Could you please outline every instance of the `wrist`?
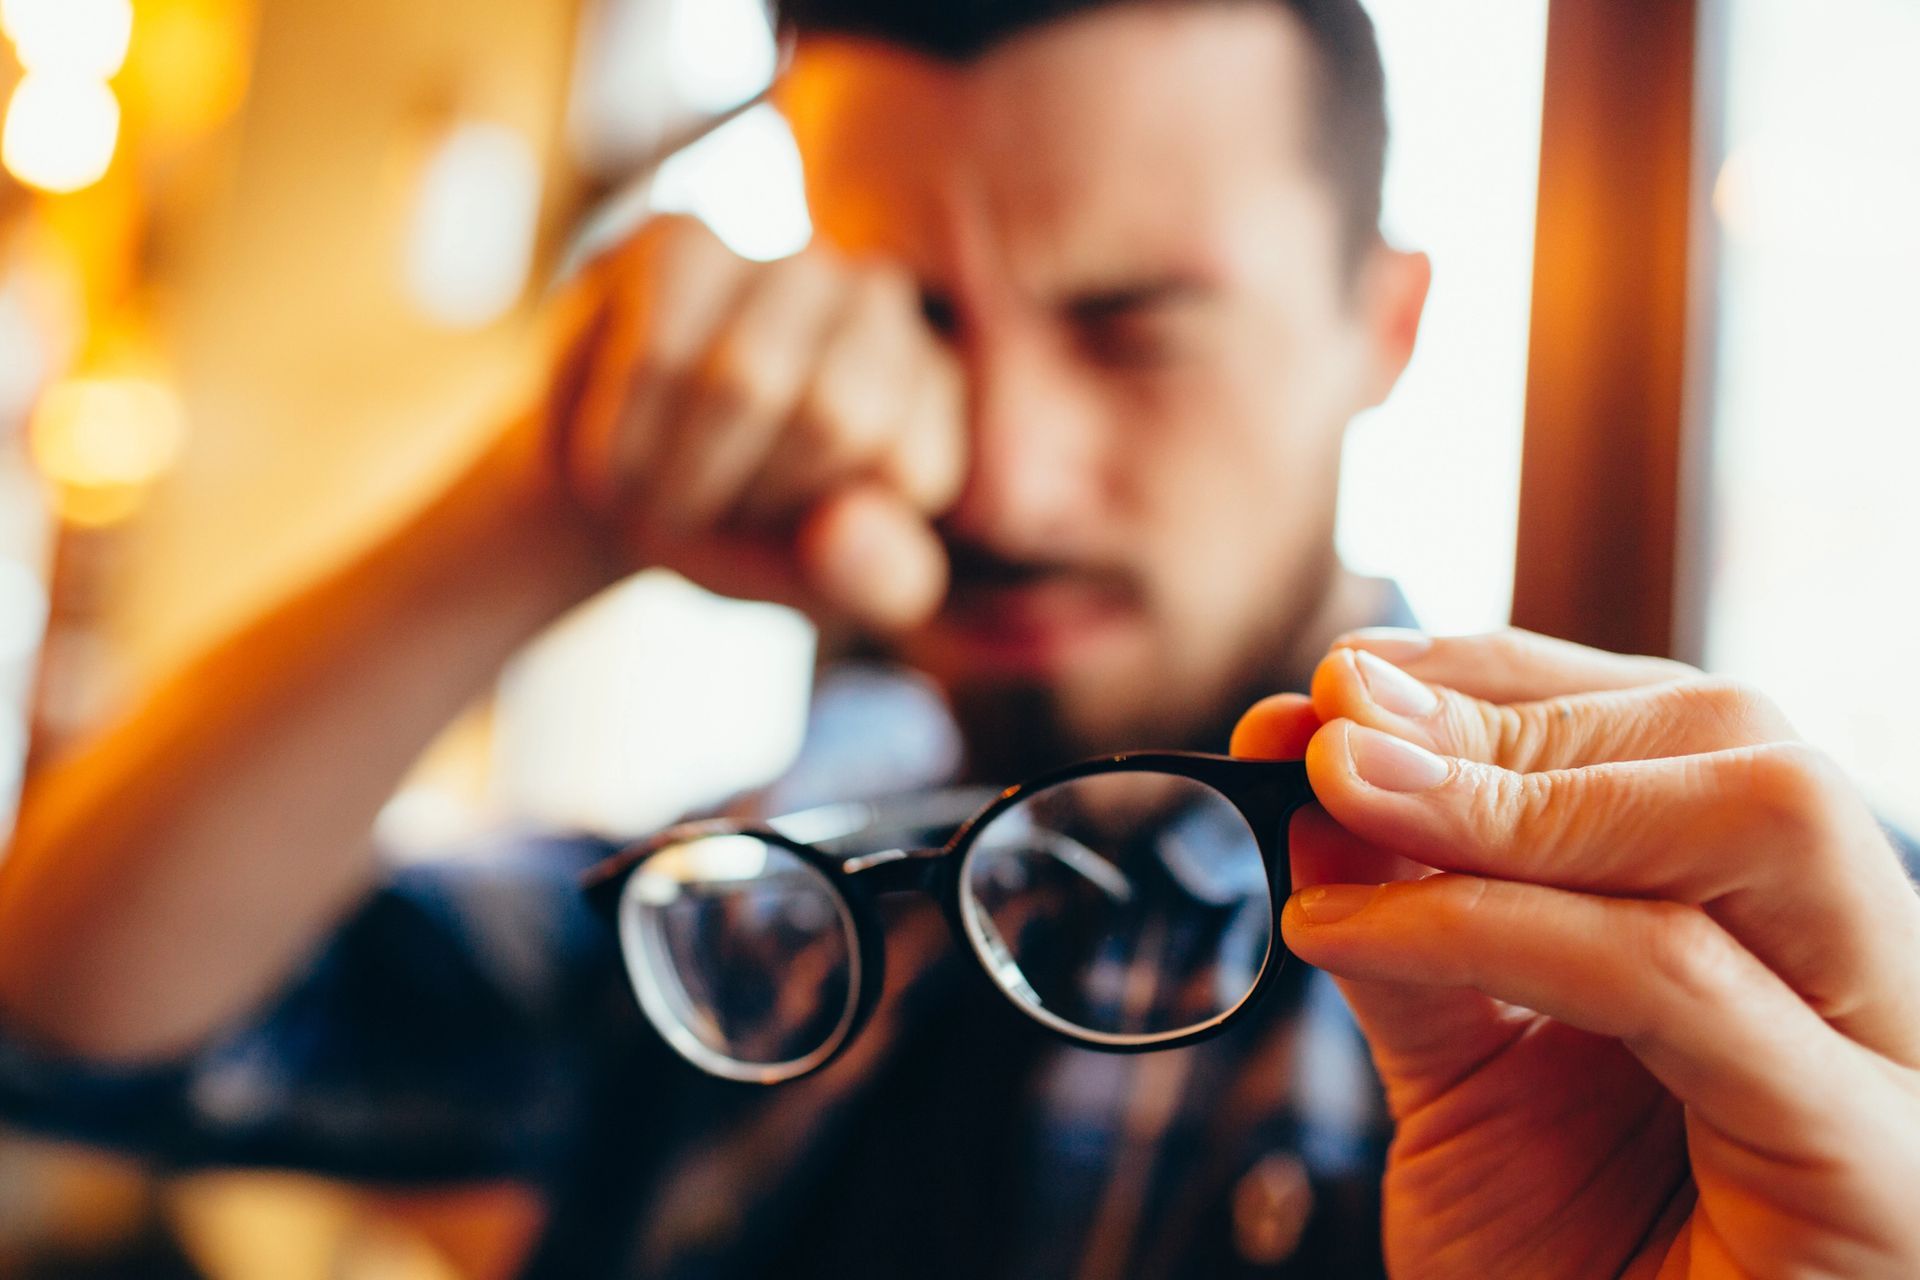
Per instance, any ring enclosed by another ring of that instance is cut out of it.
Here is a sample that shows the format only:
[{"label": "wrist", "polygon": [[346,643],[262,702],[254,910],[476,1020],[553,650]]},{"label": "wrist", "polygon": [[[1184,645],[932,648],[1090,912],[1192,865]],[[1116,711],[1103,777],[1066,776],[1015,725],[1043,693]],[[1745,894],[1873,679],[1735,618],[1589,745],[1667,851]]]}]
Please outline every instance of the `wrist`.
[{"label": "wrist", "polygon": [[625,575],[609,532],[567,492],[546,452],[544,434],[536,414],[513,423],[419,519],[433,566],[428,576],[457,592],[523,639]]}]

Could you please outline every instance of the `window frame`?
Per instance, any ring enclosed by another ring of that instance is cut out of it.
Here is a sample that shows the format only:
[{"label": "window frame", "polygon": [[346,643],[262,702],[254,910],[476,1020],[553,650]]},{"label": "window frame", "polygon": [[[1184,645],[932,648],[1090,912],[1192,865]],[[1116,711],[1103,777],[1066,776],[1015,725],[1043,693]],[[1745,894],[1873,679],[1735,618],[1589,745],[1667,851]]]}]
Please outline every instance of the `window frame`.
[{"label": "window frame", "polygon": [[1652,0],[1631,6],[1597,0],[1554,0],[1549,6],[1539,192],[1512,618],[1515,625],[1614,650],[1699,660],[1703,648],[1711,367],[1718,248],[1708,199],[1720,150],[1724,47],[1724,0]]}]

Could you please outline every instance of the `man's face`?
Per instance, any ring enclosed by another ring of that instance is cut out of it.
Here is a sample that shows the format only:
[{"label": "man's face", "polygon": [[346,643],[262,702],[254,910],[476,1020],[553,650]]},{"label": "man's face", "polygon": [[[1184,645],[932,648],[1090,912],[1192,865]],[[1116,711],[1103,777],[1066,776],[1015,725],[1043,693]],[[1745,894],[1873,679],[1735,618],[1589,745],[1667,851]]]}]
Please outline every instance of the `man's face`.
[{"label": "man's face", "polygon": [[1317,603],[1333,570],[1332,531],[1340,436],[1350,416],[1385,392],[1404,357],[1368,296],[1369,265],[1349,273],[1335,191],[1310,160],[1312,51],[1289,17],[1270,5],[1217,5],[1106,8],[1020,36],[961,66],[878,43],[819,37],[804,41],[783,99],[801,144],[816,230],[838,250],[901,261],[921,279],[931,321],[950,338],[969,375],[970,482],[941,528],[954,555],[954,590],[936,621],[900,642],[905,657],[946,684],[965,716],[1028,736],[1044,751],[1179,743],[1214,725],[1251,682],[1280,675],[1294,630]]}]

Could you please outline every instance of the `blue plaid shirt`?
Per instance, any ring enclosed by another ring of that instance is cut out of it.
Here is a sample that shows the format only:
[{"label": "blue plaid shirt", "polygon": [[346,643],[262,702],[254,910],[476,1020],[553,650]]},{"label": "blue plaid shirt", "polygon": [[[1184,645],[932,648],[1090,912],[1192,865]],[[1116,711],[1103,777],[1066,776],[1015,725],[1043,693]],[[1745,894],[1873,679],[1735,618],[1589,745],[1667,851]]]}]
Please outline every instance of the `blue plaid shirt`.
[{"label": "blue plaid shirt", "polygon": [[[888,920],[889,991],[862,1041],[823,1073],[771,1090],[716,1081],[683,1064],[647,1028],[626,985],[611,930],[584,905],[578,875],[612,849],[594,838],[507,838],[459,860],[397,869],[270,1006],[182,1062],[124,1072],[52,1060],[0,1039],[0,1112],[31,1127],[138,1153],[163,1166],[285,1166],[389,1184],[512,1178],[541,1188],[553,1214],[529,1274],[576,1277],[908,1276],[929,1277],[1343,1276],[1380,1275],[1378,1182],[1390,1131],[1364,1045],[1330,981],[1293,961],[1258,1008],[1226,1034],[1188,1049],[1125,1057],[1070,1047],[1043,1036],[967,970],[930,906],[905,904]],[[943,782],[958,760],[958,738],[933,691],[902,673],[847,667],[824,678],[800,765],[762,800],[767,810],[902,792]]]}]

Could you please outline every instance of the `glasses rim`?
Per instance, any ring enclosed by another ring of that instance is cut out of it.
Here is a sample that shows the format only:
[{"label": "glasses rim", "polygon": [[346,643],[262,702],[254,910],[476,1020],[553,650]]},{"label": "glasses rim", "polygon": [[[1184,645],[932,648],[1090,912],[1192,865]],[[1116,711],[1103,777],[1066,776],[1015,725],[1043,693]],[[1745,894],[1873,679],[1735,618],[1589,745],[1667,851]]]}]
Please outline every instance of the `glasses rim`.
[{"label": "glasses rim", "polygon": [[[651,1025],[676,1052],[708,1074],[736,1082],[769,1085],[803,1077],[832,1059],[856,1033],[867,965],[862,953],[863,933],[845,894],[808,859],[795,859],[826,888],[848,951],[849,998],[829,1035],[813,1050],[781,1062],[759,1063],[730,1056],[708,1045],[675,1009],[673,1001],[646,948],[629,946],[628,922],[642,906],[640,898],[628,890],[652,855],[633,864],[618,899],[616,928],[623,965],[636,998]],[[726,836],[708,832],[687,841],[671,842],[653,851],[657,854]],[[768,841],[761,832],[743,831],[729,834],[752,838],[791,855],[798,852]]]},{"label": "glasses rim", "polygon": [[[1293,812],[1314,800],[1303,761],[1257,761],[1198,752],[1142,751],[1094,757],[1047,772],[992,794],[937,847],[887,848],[860,854],[830,852],[789,832],[829,825],[821,815],[856,824],[864,808],[870,820],[884,814],[896,820],[893,831],[911,830],[916,801],[959,794],[957,787],[896,801],[827,805],[763,822],[706,819],[682,823],[625,847],[584,873],[582,891],[616,932],[626,972],[650,1024],[691,1064],[720,1078],[751,1083],[778,1083],[802,1077],[826,1066],[858,1039],[884,988],[884,948],[876,898],[905,890],[934,896],[955,939],[967,950],[981,979],[1034,1025],[1068,1043],[1107,1052],[1128,1053],[1173,1049],[1208,1039],[1231,1026],[1262,998],[1287,957],[1276,922],[1290,885],[1286,827]],[[1018,997],[994,975],[989,951],[968,915],[960,881],[977,838],[997,817],[1042,791],[1088,777],[1129,772],[1173,775],[1201,783],[1226,799],[1247,823],[1265,866],[1274,929],[1257,980],[1233,1006],[1197,1024],[1148,1036],[1127,1036],[1080,1027]],[[852,931],[858,980],[851,984],[847,1011],[827,1046],[779,1067],[771,1080],[766,1065],[730,1062],[729,1069],[713,1070],[705,1045],[691,1055],[681,1043],[692,1031],[673,1036],[641,996],[643,981],[619,920],[626,888],[638,866],[662,851],[708,837],[750,835],[801,858],[823,876]],[[843,844],[865,830],[887,831],[887,822],[842,830],[830,843]]]}]

